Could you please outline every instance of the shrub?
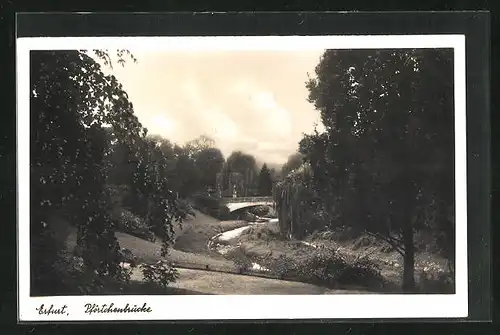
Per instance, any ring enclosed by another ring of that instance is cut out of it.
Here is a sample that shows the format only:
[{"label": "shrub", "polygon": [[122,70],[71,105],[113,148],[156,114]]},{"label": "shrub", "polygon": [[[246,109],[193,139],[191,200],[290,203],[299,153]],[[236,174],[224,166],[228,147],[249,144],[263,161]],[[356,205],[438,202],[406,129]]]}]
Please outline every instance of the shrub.
[{"label": "shrub", "polygon": [[267,215],[271,212],[271,208],[268,206],[266,206],[262,205],[264,206],[257,206],[249,209],[249,212],[253,214],[258,216],[263,217]]},{"label": "shrub", "polygon": [[394,251],[395,251],[395,250],[394,246],[391,245],[387,243],[381,246],[380,251],[384,253],[390,253]]},{"label": "shrub", "polygon": [[241,240],[258,240],[265,241],[282,240],[284,239],[281,235],[277,229],[274,230],[266,224],[267,225],[254,225],[249,228],[245,230],[241,233]]},{"label": "shrub", "polygon": [[380,288],[384,286],[385,281],[381,273],[379,266],[368,259],[364,258],[348,264],[347,265],[340,274],[340,275],[337,279],[339,283],[344,284],[360,285],[372,288]]},{"label": "shrub", "polygon": [[384,280],[378,267],[372,262],[367,259],[360,259],[350,263],[333,249],[324,247],[320,249],[316,249],[314,253],[309,252],[305,252],[300,255],[293,257],[282,255],[278,257],[259,261],[266,267],[270,269],[273,274],[281,278],[291,277],[302,281],[307,282],[334,287],[339,284],[350,285],[358,285],[373,288],[379,288],[383,286]]},{"label": "shrub", "polygon": [[[97,276],[91,271],[85,267],[83,258],[75,255],[68,251],[61,251],[59,260],[53,264],[53,271],[58,274],[58,280],[53,282],[53,288],[54,292],[46,292],[50,295],[71,295],[76,294],[80,295],[107,294],[111,291],[121,292],[129,283],[131,273],[131,269],[117,268],[118,273],[114,276]],[[132,257],[130,251],[123,249],[120,253],[121,257],[121,261],[128,261],[125,257]]]},{"label": "shrub", "polygon": [[332,249],[322,248],[322,249],[313,254],[308,257],[304,257],[300,263],[300,273],[304,278],[308,278],[309,280],[331,286],[337,283],[343,270],[347,267],[347,262]]},{"label": "shrub", "polygon": [[135,215],[129,211],[125,210],[121,210],[120,212],[114,214],[114,219],[116,224],[116,228],[120,231],[124,232],[137,237],[150,241],[154,242],[156,239],[154,234],[151,230],[151,227],[146,224],[145,220]]},{"label": "shrub", "polygon": [[231,219],[231,214],[229,209],[224,205],[220,205],[218,208],[212,209],[211,210],[209,214],[214,217],[220,220],[227,220]]},{"label": "shrub", "polygon": [[192,196],[192,199],[195,206],[200,207],[204,207],[215,208],[219,207],[220,203],[219,199],[208,195],[202,194],[197,194]]},{"label": "shrub", "polygon": [[231,250],[226,253],[226,257],[232,260],[237,269],[241,272],[246,271],[252,267],[252,262],[245,252],[242,247],[238,247]]},{"label": "shrub", "polygon": [[168,284],[175,281],[178,277],[178,272],[171,264],[164,261],[159,261],[153,264],[141,264],[140,266],[146,283],[156,284],[163,288],[167,288]]},{"label": "shrub", "polygon": [[178,201],[177,199],[177,205],[179,210],[183,215],[183,217],[181,218],[186,219],[187,217],[187,215],[196,216],[196,213],[195,213],[193,208],[189,202],[188,201],[179,199]]},{"label": "shrub", "polygon": [[[286,255],[280,255],[275,258],[269,258],[261,261],[262,265],[270,270],[272,274],[280,278],[289,277],[296,277],[301,275],[299,268],[299,264],[292,258]],[[299,278],[302,279],[308,279],[306,278]]]},{"label": "shrub", "polygon": [[345,241],[354,239],[359,237],[360,233],[354,229],[350,227],[342,226],[336,226],[332,228],[327,228],[313,232],[311,235],[312,239],[328,240],[333,241]]},{"label": "shrub", "polygon": [[220,220],[225,220],[230,219],[230,214],[229,210],[219,199],[214,197],[201,194],[197,194],[192,197],[193,205],[199,210],[204,213]]},{"label": "shrub", "polygon": [[130,250],[126,248],[122,248],[120,252],[121,258],[122,261],[128,263],[133,267],[135,267],[137,264],[137,257],[133,255],[133,254]]},{"label": "shrub", "polygon": [[420,271],[418,278],[417,284],[418,288],[421,293],[426,293],[430,294],[435,293],[446,293],[451,294],[455,292],[455,283],[454,278],[452,274],[448,272]]},{"label": "shrub", "polygon": [[379,240],[372,236],[366,235],[363,234],[356,239],[353,244],[353,250],[356,250],[363,247],[368,247],[373,245],[377,245],[381,244]]}]

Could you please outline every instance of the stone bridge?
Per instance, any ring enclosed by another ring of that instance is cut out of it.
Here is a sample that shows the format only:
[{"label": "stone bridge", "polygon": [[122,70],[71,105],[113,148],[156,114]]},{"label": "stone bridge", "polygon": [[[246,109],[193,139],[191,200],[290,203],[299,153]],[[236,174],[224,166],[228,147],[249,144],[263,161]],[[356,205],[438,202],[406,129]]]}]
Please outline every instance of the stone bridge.
[{"label": "stone bridge", "polygon": [[246,208],[261,206],[265,205],[266,206],[270,206],[274,207],[275,203],[272,197],[235,197],[229,198],[230,197],[222,199],[228,209],[229,207],[230,213],[241,209]]}]

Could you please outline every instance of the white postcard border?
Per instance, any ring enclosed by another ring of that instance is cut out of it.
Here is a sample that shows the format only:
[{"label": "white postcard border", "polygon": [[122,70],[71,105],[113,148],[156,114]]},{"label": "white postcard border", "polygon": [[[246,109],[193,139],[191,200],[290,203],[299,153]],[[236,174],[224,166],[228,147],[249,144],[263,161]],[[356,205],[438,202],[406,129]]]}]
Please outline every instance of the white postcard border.
[{"label": "white postcard border", "polygon": [[[357,318],[427,318],[466,317],[468,312],[467,233],[466,96],[465,35],[368,35],[364,36],[279,36],[175,37],[42,37],[17,39],[17,117],[18,185],[18,320],[23,321],[167,320],[280,319]],[[367,49],[371,48],[454,48],[455,120],[456,256],[456,293],[448,295],[408,295],[386,294],[348,295],[227,295],[139,296],[76,296],[30,297],[30,239],[29,232],[30,202],[30,178],[29,159],[30,146],[29,117],[30,81],[29,60],[30,50],[125,49],[133,51],[182,51],[279,50],[287,51],[311,49]],[[86,303],[102,305],[113,303],[117,307],[147,304],[152,309],[151,313],[131,313],[91,314],[85,313]],[[36,309],[42,305],[67,306],[68,315],[39,315]]]}]

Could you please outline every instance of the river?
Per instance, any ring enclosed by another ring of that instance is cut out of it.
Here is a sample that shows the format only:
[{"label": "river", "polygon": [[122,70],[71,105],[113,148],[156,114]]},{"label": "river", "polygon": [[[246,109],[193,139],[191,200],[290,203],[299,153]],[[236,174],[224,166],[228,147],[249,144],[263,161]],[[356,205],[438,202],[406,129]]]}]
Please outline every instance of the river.
[{"label": "river", "polygon": [[[222,255],[225,255],[229,252],[238,248],[239,248],[239,243],[233,244],[230,241],[235,239],[239,237],[242,233],[250,228],[254,225],[276,224],[278,221],[278,219],[272,218],[263,218],[268,220],[267,221],[257,222],[253,222],[249,221],[247,226],[245,226],[224,232],[216,235],[211,238],[208,243],[208,248],[217,252]],[[269,272],[270,270],[256,263],[252,263],[251,270],[262,272]]]}]

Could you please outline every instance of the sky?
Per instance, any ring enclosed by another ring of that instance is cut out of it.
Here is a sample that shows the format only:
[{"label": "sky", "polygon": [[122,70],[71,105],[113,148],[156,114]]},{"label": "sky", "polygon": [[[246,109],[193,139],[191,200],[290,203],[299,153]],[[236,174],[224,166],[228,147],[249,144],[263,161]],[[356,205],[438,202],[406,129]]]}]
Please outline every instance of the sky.
[{"label": "sky", "polygon": [[145,53],[131,50],[138,63],[128,61],[123,68],[115,63],[113,70],[105,70],[114,74],[122,84],[129,97],[139,121],[147,128],[149,134],[159,135],[175,143],[182,144],[203,134],[212,137],[226,158],[232,151],[239,150],[253,155],[258,161],[273,164],[284,164],[290,154],[296,152],[303,133],[312,133],[315,124],[319,124],[319,114],[307,100],[308,92],[305,86],[309,72],[312,76],[323,50],[311,51],[259,51],[189,52],[169,51]]}]

